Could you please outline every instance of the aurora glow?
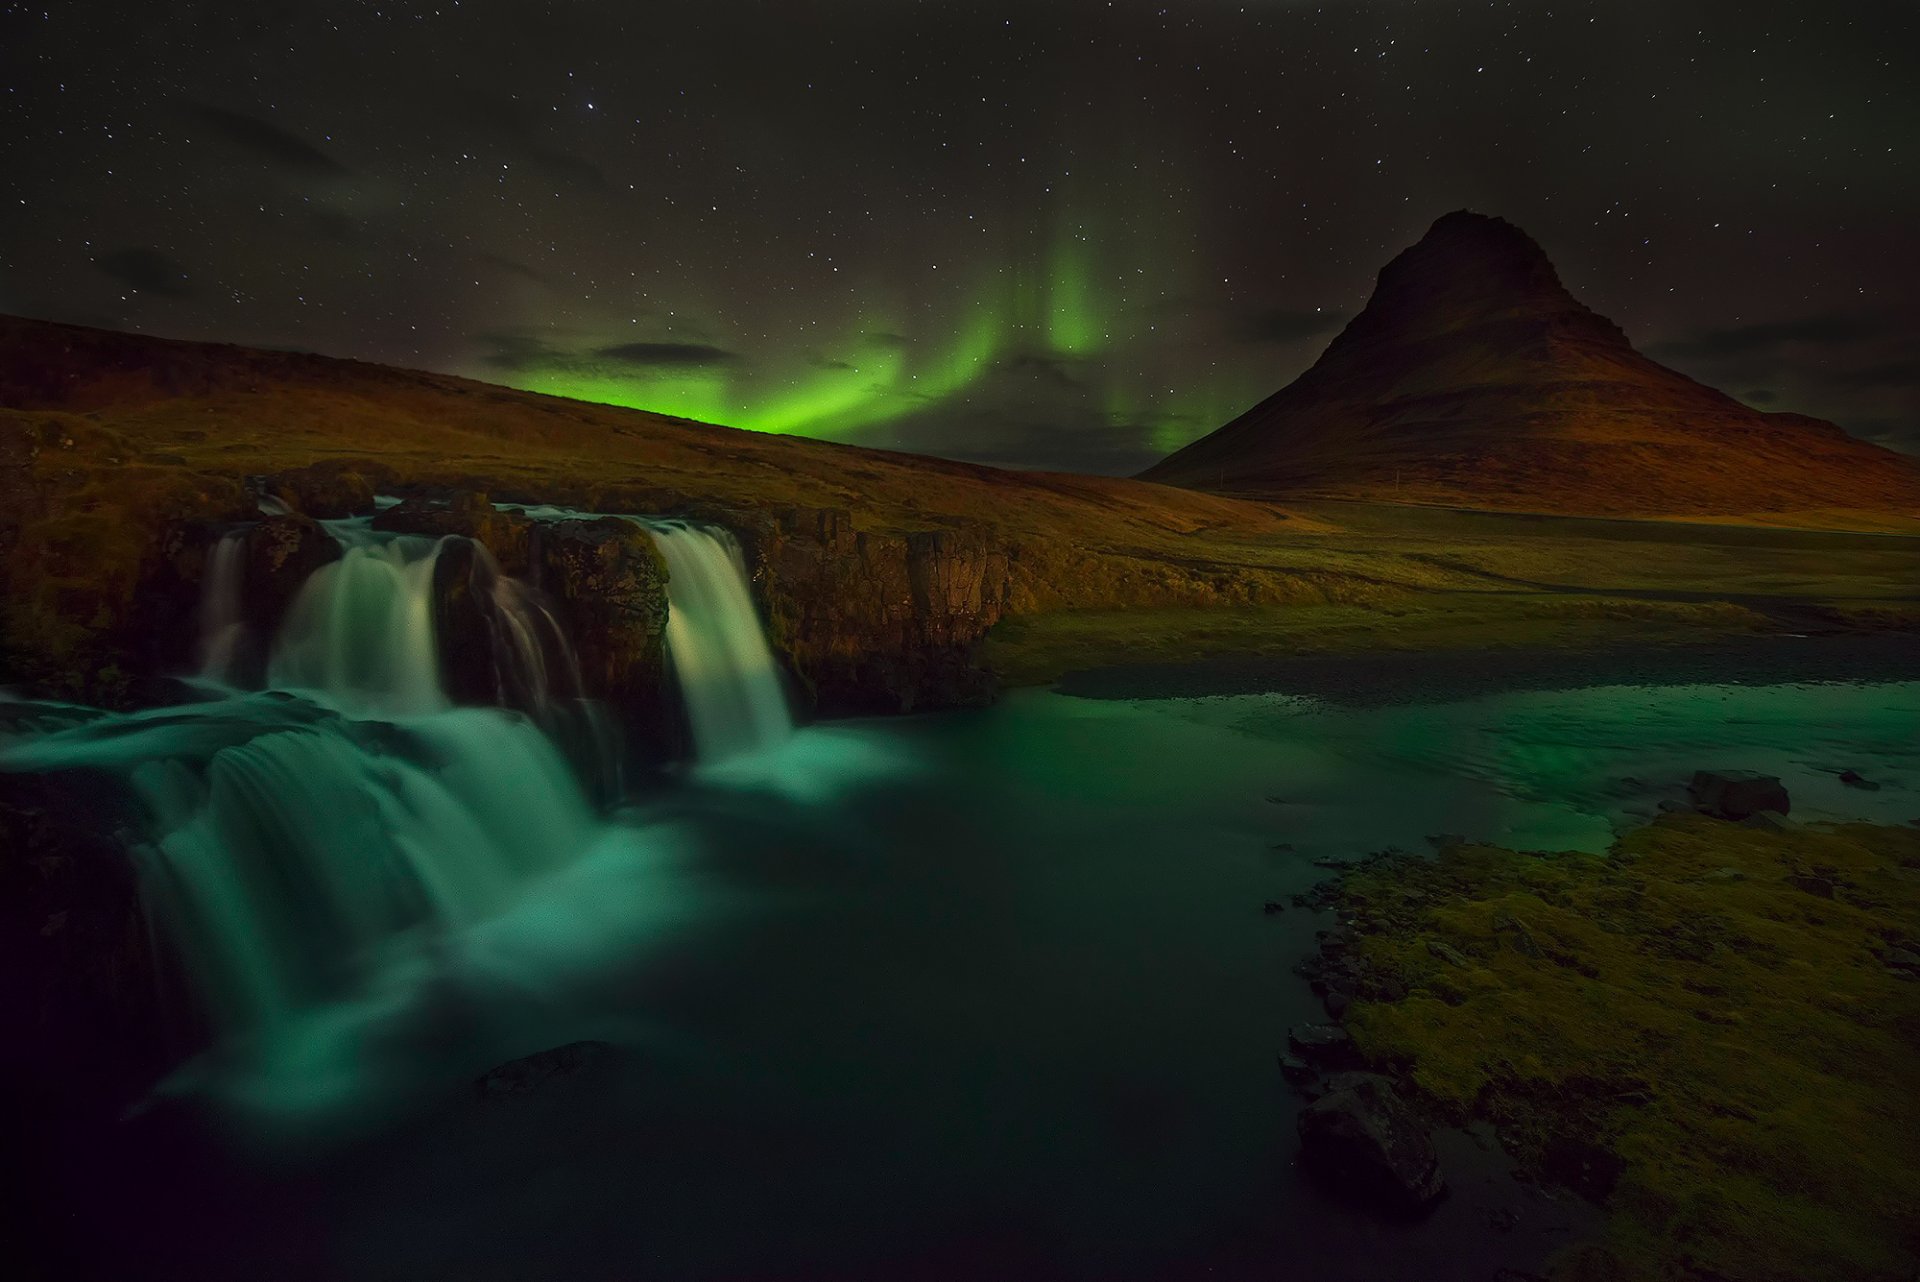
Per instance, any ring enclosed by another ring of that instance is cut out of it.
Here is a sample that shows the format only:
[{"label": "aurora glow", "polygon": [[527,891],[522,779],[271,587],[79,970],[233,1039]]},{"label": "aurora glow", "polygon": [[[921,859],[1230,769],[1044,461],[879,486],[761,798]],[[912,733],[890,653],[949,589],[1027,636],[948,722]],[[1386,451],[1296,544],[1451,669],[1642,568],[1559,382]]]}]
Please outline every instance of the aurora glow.
[{"label": "aurora glow", "polygon": [[531,22],[519,0],[424,6],[101,3],[38,10],[6,40],[11,148],[0,174],[0,311],[153,334],[357,357],[733,425],[1014,466],[1133,473],[1289,383],[1363,304],[1380,265],[1450,208],[1500,213],[1565,252],[1570,284],[1654,357],[1765,409],[1790,405],[1872,438],[1913,446],[1920,295],[1906,286],[1920,190],[1908,173],[1916,80],[1890,51],[1912,18],[1905,0],[1813,8],[1696,0],[1559,6],[1038,0],[1026,5],[565,4]]}]

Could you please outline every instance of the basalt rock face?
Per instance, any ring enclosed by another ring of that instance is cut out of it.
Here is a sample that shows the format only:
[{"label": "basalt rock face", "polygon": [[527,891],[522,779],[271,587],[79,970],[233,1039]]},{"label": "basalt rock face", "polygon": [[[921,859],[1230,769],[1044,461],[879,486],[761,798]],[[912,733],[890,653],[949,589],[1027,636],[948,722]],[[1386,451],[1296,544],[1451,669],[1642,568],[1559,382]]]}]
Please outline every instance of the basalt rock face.
[{"label": "basalt rock face", "polygon": [[1323,496],[1591,514],[1734,515],[1840,510],[1920,515],[1920,461],[1849,437],[1837,426],[1800,415],[1757,412],[1638,353],[1617,326],[1585,307],[1566,290],[1543,250],[1521,230],[1502,220],[1462,211],[1447,215],[1383,269],[1369,303],[1304,375],[1247,413],[1147,470],[1142,479],[1230,494]]},{"label": "basalt rock face", "polygon": [[248,528],[243,536],[244,556],[242,604],[255,635],[271,639],[295,596],[315,571],[341,557],[340,545],[312,518],[291,514],[264,518]]},{"label": "basalt rock face", "polygon": [[531,541],[532,582],[550,597],[574,641],[584,691],[611,704],[630,723],[657,740],[671,722],[665,690],[665,632],[667,617],[667,568],[650,535],[630,520],[607,518],[539,523]]},{"label": "basalt rock face", "polygon": [[816,710],[824,714],[895,712],[983,703],[993,698],[993,679],[977,662],[978,643],[1009,606],[1017,551],[981,531],[959,528],[886,535],[857,530],[848,512],[831,509],[788,509],[769,519],[743,522],[754,576],[763,597],[775,646],[787,657]]}]

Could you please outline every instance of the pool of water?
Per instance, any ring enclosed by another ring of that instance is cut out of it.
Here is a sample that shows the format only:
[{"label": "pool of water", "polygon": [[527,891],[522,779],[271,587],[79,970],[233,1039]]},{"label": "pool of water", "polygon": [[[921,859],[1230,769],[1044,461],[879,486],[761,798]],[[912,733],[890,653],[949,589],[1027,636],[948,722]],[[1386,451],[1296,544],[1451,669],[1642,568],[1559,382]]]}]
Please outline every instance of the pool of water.
[{"label": "pool of water", "polygon": [[[1455,1193],[1422,1224],[1392,1228],[1322,1198],[1293,1168],[1295,1101],[1275,1069],[1288,1025],[1319,1014],[1292,968],[1323,923],[1306,911],[1262,912],[1327,875],[1323,864],[1449,832],[1521,847],[1603,851],[1617,828],[1646,820],[1699,767],[1752,768],[1783,776],[1798,818],[1903,821],[1920,814],[1920,682],[1835,686],[1607,686],[1356,709],[1279,695],[1112,702],[1025,691],[983,711],[807,728],[778,751],[664,785],[623,811],[591,852],[495,918],[412,951],[383,986],[187,1068],[105,1154],[74,1163],[79,1228],[157,1276],[250,1278],[1260,1277],[1487,1277],[1500,1265],[1529,1266],[1592,1222],[1590,1212],[1512,1183],[1492,1147],[1460,1135],[1445,1141]],[[613,1043],[613,1056],[524,1098],[477,1101],[469,1083],[500,1060],[585,1037]],[[1838,782],[1848,767],[1883,785],[1871,793]]]}]

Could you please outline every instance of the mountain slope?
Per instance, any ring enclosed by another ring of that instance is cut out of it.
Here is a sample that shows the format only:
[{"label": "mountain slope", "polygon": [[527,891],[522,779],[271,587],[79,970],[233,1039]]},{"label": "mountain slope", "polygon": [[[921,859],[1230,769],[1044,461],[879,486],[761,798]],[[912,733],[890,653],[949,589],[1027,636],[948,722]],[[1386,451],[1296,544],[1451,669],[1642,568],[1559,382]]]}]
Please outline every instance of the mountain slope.
[{"label": "mountain slope", "polygon": [[1692,517],[1806,514],[1811,524],[1840,511],[1920,516],[1920,461],[1852,438],[1837,426],[1801,415],[1759,413],[1636,352],[1618,327],[1572,298],[1537,243],[1506,221],[1462,211],[1439,218],[1423,239],[1387,264],[1366,307],[1301,378],[1232,422],[1146,470],[1141,479],[1242,496],[1311,495],[1569,513]]}]

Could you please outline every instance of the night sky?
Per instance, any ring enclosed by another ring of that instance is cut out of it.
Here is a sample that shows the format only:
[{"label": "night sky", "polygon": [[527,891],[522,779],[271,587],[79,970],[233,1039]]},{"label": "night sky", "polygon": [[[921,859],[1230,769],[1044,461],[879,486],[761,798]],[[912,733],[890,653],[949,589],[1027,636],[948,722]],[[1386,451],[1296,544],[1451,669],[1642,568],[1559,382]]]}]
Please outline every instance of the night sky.
[{"label": "night sky", "polygon": [[1885,443],[1920,448],[1920,24],[1913,1],[1278,2],[1027,0],[990,6],[883,0],[683,3],[108,3],[5,5],[0,44],[0,310],[114,328],[361,357],[750,427],[1018,465],[1126,473],[1212,429],[1298,374],[1365,298],[1376,270],[1442,212],[1464,206],[1513,219],[1543,242],[1571,288],[1654,356],[1763,408],[1814,412]]}]

